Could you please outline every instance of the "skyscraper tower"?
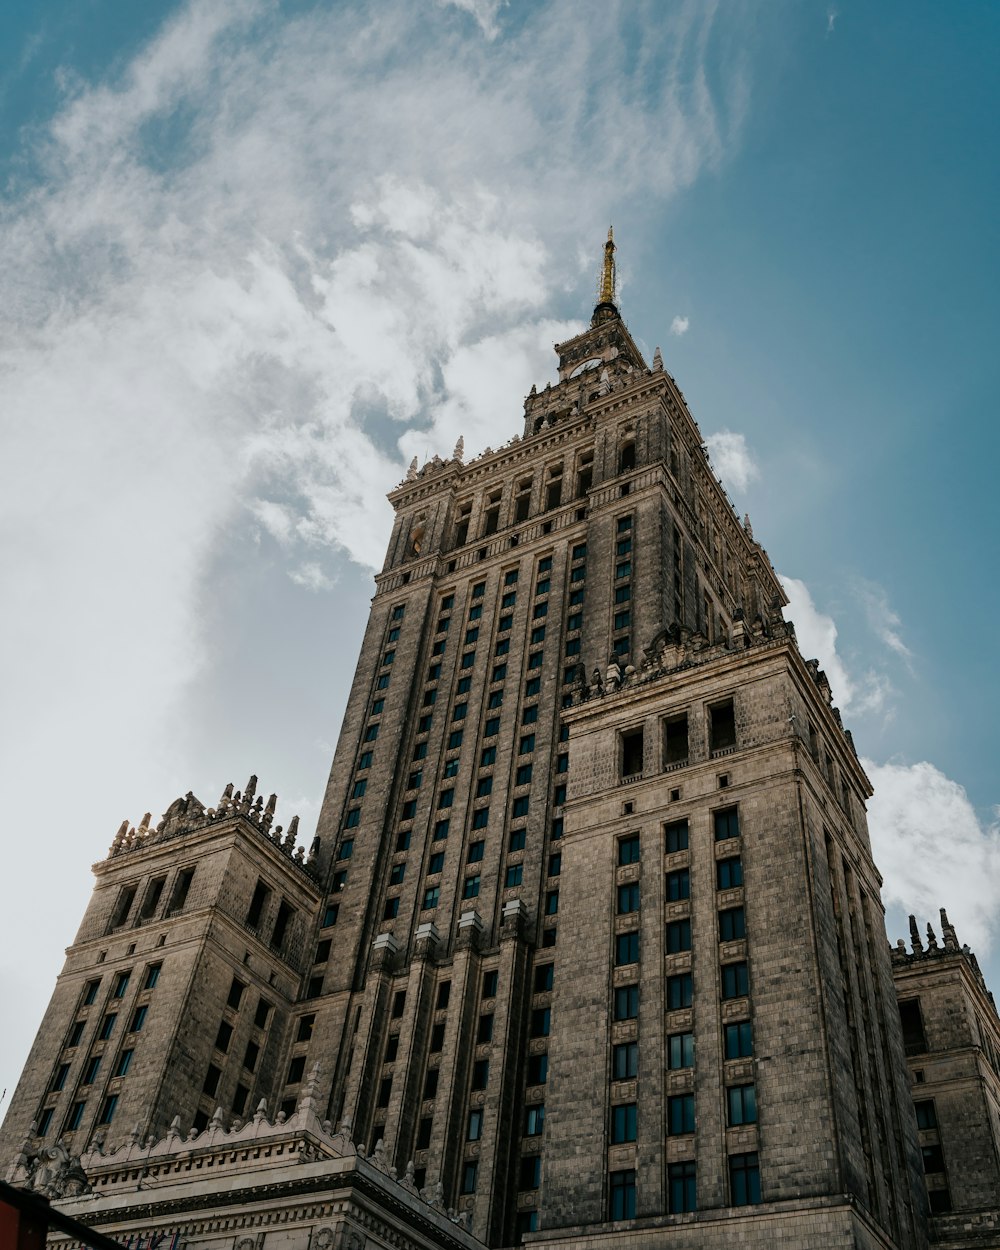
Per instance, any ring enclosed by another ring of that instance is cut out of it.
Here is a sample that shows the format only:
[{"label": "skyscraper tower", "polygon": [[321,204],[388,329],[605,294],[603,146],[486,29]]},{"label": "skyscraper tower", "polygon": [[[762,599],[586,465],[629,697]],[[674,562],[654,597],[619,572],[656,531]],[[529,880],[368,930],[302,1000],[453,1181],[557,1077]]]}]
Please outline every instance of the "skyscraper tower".
[{"label": "skyscraper tower", "polygon": [[[100,1045],[85,1005],[94,974],[95,941],[138,923],[166,933],[173,872],[195,864],[202,921],[162,946],[162,1000],[140,1134],[162,1132],[168,1112],[204,1126],[213,1102],[238,1115],[261,1096],[292,1117],[309,1076],[309,1099],[372,1151],[378,1142],[400,1173],[412,1160],[414,1184],[468,1215],[473,1234],[495,1247],[537,1232],[555,1247],[632,1225],[683,1227],[684,1245],[921,1247],[926,1206],[892,975],[863,805],[871,790],[818,665],[800,656],[772,565],[712,471],[700,433],[658,350],[648,366],[618,313],[610,231],[590,328],[557,347],[559,381],[527,396],[522,434],[465,464],[462,452],[412,468],[389,497],[396,513],[309,861],[276,847],[263,811],[235,795],[208,814],[191,795],[169,816],[168,835],[132,839],[97,870],[110,889],[72,951],[45,1029],[17,1094],[5,1133],[19,1141],[30,1121],[82,1148],[102,1117],[111,1136],[116,1122],[79,1095],[83,1063],[65,1045]],[[180,1078],[166,1038],[184,1039],[184,1080]],[[112,951],[127,975],[140,952]]]}]

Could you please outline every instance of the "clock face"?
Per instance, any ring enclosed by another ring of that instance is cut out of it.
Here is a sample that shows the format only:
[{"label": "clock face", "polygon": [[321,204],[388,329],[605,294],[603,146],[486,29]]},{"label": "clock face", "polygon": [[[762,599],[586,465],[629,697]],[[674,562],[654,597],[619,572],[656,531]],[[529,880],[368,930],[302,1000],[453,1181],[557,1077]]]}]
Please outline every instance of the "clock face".
[{"label": "clock face", "polygon": [[583,362],[576,367],[569,376],[575,378],[584,372],[597,367],[604,363],[601,357],[593,357]]}]

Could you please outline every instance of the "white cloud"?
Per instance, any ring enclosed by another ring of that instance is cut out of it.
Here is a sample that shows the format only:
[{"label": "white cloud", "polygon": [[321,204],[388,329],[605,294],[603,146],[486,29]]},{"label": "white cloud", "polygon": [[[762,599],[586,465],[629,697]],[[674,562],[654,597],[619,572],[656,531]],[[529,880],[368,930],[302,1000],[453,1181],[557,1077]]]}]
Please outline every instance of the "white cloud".
[{"label": "white cloud", "polygon": [[827,11],[827,23],[826,32],[827,36],[832,35],[834,32],[836,19],[839,15],[838,9],[831,7]]},{"label": "white cloud", "polygon": [[451,5],[472,15],[480,27],[487,39],[492,40],[499,34],[498,15],[501,8],[506,7],[508,0],[437,0],[444,6]]},{"label": "white cloud", "polygon": [[[0,307],[0,372],[4,384],[5,478],[0,524],[20,538],[3,549],[0,578],[16,610],[0,617],[5,720],[0,755],[20,784],[7,818],[13,828],[36,828],[34,797],[51,791],[89,801],[87,836],[194,784],[183,729],[196,678],[221,702],[205,660],[226,650],[215,613],[248,523],[275,538],[291,576],[316,589],[336,577],[336,556],[376,567],[390,519],[383,497],[405,468],[398,441],[449,454],[459,427],[494,445],[519,429],[529,370],[542,366],[530,338],[560,335],[548,311],[554,296],[575,286],[577,244],[599,247],[614,203],[669,198],[722,158],[738,135],[746,102],[741,31],[698,6],[635,9],[643,28],[643,58],[614,23],[583,22],[570,0],[530,9],[514,35],[488,38],[442,9],[396,3],[308,7],[291,16],[262,0],[194,0],[112,82],[72,84],[23,181],[5,185],[0,240],[6,296]],[[49,914],[75,914],[92,842],[74,841],[45,880]],[[27,891],[6,910],[12,931],[38,930]],[[500,7],[471,0],[466,6],[490,37]],[[477,364],[493,367],[488,387],[473,373]],[[53,951],[69,935],[52,929]],[[712,74],[703,65],[711,33]]]},{"label": "white cloud", "polygon": [[289,576],[294,583],[314,592],[329,590],[336,584],[336,579],[327,575],[317,562],[306,562],[290,571]]},{"label": "white cloud", "polygon": [[676,315],[672,320],[669,330],[670,334],[679,337],[687,333],[690,323],[688,316],[682,316]]},{"label": "white cloud", "polygon": [[722,430],[706,436],[705,440],[713,466],[726,487],[738,493],[744,492],[752,481],[759,477],[759,469],[746,442],[745,435],[727,430]]},{"label": "white cloud", "polygon": [[804,658],[817,658],[829,681],[834,697],[843,712],[852,712],[858,715],[884,713],[893,692],[891,684],[884,674],[869,669],[858,681],[851,677],[837,649],[838,630],[833,618],[816,607],[808,588],[802,580],[778,575],[789,601],[785,616],[794,623],[798,647]]},{"label": "white cloud", "polygon": [[869,805],[869,822],[874,858],[884,876],[883,898],[887,906],[896,904],[919,917],[931,917],[938,932],[937,909],[945,907],[962,940],[984,955],[991,949],[1000,914],[996,884],[1000,877],[1000,824],[982,825],[964,789],[929,762],[880,764],[867,760],[862,763],[876,791]]}]

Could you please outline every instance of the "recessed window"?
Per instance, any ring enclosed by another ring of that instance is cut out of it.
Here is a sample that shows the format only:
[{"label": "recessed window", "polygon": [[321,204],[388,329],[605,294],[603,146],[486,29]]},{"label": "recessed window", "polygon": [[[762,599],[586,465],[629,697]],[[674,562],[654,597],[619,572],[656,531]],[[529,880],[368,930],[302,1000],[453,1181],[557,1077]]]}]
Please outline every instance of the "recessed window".
[{"label": "recessed window", "polygon": [[619,885],[617,891],[617,914],[628,914],[639,910],[640,900],[640,887],[638,882],[630,882]]},{"label": "recessed window", "polygon": [[668,1098],[667,1117],[669,1135],[683,1135],[695,1132],[695,1118],[694,1095],[688,1093]]},{"label": "recessed window", "polygon": [[719,841],[740,836],[740,828],[737,807],[716,810],[713,814],[715,840]]},{"label": "recessed window", "polygon": [[730,999],[747,995],[749,991],[748,967],[745,961],[736,963],[723,965],[722,970],[722,999]]},{"label": "recessed window", "polygon": [[636,1214],[636,1174],[634,1169],[611,1171],[609,1178],[610,1219],[621,1220],[634,1219]]},{"label": "recessed window", "polygon": [[434,875],[439,873],[443,870],[444,858],[444,851],[433,853],[430,857],[428,864],[428,875]]},{"label": "recessed window", "polygon": [[625,865],[639,862],[640,856],[640,834],[632,834],[618,840],[618,865]]},{"label": "recessed window", "polygon": [[480,1017],[478,1023],[476,1041],[477,1044],[485,1044],[492,1041],[494,1028],[494,1016],[491,1012]]},{"label": "recessed window", "polygon": [[623,777],[635,776],[643,772],[643,728],[639,728],[621,734],[621,773]]},{"label": "recessed window", "polygon": [[692,1160],[668,1164],[668,1197],[670,1214],[697,1211],[696,1176],[696,1163]]},{"label": "recessed window", "polygon": [[693,985],[692,974],[686,972],[666,977],[666,998],[667,1010],[681,1010],[691,1006],[693,999]]},{"label": "recessed window", "polygon": [[689,753],[688,728],[688,721],[687,712],[667,719],[664,723],[664,758],[665,766],[669,767],[678,766],[687,762]]},{"label": "recessed window", "polygon": [[487,1058],[475,1060],[473,1064],[471,1086],[472,1091],[481,1091],[487,1088],[489,1076],[489,1060]]},{"label": "recessed window", "polygon": [[638,963],[639,957],[639,934],[636,930],[628,933],[618,934],[615,940],[615,965],[620,966]]},{"label": "recessed window", "polygon": [[613,1009],[614,1019],[618,1021],[637,1018],[638,1014],[638,986],[634,985],[616,987],[614,994],[614,1005]]},{"label": "recessed window", "polygon": [[689,918],[668,922],[666,929],[666,945],[667,953],[672,954],[691,950],[691,923]]},{"label": "recessed window", "polygon": [[690,873],[688,868],[682,868],[666,874],[666,897],[668,901],[673,902],[685,900],[690,897]]},{"label": "recessed window", "polygon": [[757,1122],[757,1115],[755,1087],[752,1083],[733,1087],[727,1089],[727,1102],[728,1124],[733,1127]]},{"label": "recessed window", "polygon": [[509,888],[517,887],[521,885],[523,881],[523,864],[508,865],[505,872],[504,887]]},{"label": "recessed window", "polygon": [[433,886],[426,889],[424,892],[421,905],[421,910],[428,910],[435,909],[438,905],[440,894],[440,886]]},{"label": "recessed window", "polygon": [[717,889],[724,890],[738,887],[743,884],[743,870],[741,860],[738,856],[717,861],[716,866]]},{"label": "recessed window", "polygon": [[733,1155],[729,1156],[730,1199],[733,1206],[753,1205],[761,1202],[761,1190],[758,1157],[756,1152]]},{"label": "recessed window", "polygon": [[448,835],[450,824],[450,820],[446,818],[436,822],[434,829],[433,840],[437,841],[446,839]]},{"label": "recessed window", "polygon": [[747,1021],[726,1025],[724,1032],[725,1058],[730,1059],[746,1058],[752,1056],[753,1050],[752,1023]]},{"label": "recessed window", "polygon": [[719,940],[724,942],[737,940],[745,937],[745,916],[743,907],[724,909],[718,913]]},{"label": "recessed window", "polygon": [[612,1106],[611,1142],[615,1144],[635,1141],[637,1128],[637,1105],[633,1103]]},{"label": "recessed window", "polygon": [[638,1073],[638,1044],[634,1042],[628,1042],[614,1046],[612,1054],[612,1079],[617,1080],[634,1079]]},{"label": "recessed window", "polygon": [[525,1109],[524,1136],[539,1136],[544,1132],[545,1110],[544,1104],[540,1103],[529,1106]]},{"label": "recessed window", "polygon": [[732,699],[709,706],[709,745],[712,753],[730,749],[736,746],[736,734],[734,704]]},{"label": "recessed window", "polygon": [[692,1032],[684,1032],[671,1035],[668,1039],[667,1052],[668,1068],[672,1070],[679,1070],[691,1068],[694,1064],[694,1041]]}]

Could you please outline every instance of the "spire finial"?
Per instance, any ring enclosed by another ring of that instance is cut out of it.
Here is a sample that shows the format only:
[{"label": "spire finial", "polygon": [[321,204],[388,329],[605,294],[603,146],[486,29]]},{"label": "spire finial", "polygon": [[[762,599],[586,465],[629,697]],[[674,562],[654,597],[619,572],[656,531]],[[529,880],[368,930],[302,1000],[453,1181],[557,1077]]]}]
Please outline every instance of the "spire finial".
[{"label": "spire finial", "polygon": [[614,257],[615,247],[613,236],[613,227],[609,226],[607,241],[604,246],[604,252],[601,281],[599,293],[599,303],[615,304],[615,284],[616,274]]}]

